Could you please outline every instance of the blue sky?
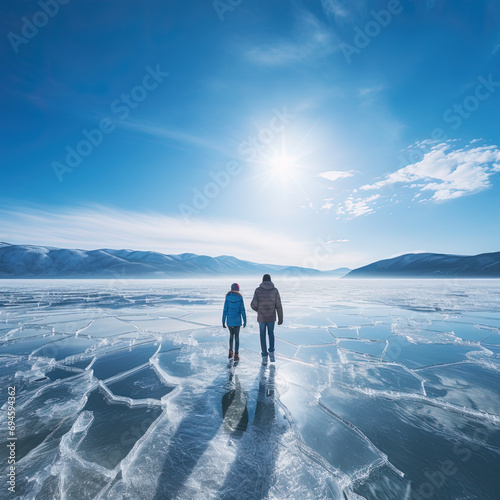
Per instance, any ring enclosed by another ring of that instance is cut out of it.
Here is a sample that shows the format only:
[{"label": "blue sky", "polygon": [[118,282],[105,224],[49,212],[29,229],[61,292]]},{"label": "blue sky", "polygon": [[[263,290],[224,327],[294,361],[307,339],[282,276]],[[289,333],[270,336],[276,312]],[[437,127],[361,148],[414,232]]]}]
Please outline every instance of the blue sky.
[{"label": "blue sky", "polygon": [[3,1],[0,22],[2,35],[1,124],[0,241],[90,249],[106,247],[235,256],[261,262],[303,265],[320,268],[354,267],[403,253],[419,251],[471,254],[500,250],[500,161],[498,117],[500,113],[500,0],[413,1],[323,0],[293,1],[102,1],[55,0],[35,2]]}]

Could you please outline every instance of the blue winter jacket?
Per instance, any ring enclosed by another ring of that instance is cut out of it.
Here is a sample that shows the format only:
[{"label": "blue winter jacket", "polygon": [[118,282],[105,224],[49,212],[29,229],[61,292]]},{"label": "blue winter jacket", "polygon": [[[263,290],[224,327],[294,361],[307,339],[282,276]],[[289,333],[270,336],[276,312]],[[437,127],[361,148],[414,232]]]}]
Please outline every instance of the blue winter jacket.
[{"label": "blue winter jacket", "polygon": [[242,317],[245,324],[246,322],[246,314],[244,305],[243,298],[239,292],[229,291],[226,296],[223,310],[222,323],[225,324],[227,319],[227,326],[242,326]]}]

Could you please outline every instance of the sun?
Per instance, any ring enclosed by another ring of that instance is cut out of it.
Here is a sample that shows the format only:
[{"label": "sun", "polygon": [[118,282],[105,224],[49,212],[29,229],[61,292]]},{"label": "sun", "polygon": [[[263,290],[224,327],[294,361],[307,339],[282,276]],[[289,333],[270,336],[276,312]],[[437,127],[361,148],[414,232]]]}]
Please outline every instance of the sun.
[{"label": "sun", "polygon": [[283,178],[292,178],[297,168],[296,160],[286,155],[278,154],[271,158],[269,163],[272,170],[272,175],[276,177]]},{"label": "sun", "polygon": [[312,176],[310,172],[313,168],[307,158],[315,152],[316,148],[308,142],[311,138],[314,126],[305,135],[289,137],[283,131],[281,137],[275,141],[260,149],[249,162],[254,168],[250,178],[259,182],[259,189],[264,190],[270,187],[279,186],[280,192],[292,195],[299,193],[309,200],[308,190]]}]

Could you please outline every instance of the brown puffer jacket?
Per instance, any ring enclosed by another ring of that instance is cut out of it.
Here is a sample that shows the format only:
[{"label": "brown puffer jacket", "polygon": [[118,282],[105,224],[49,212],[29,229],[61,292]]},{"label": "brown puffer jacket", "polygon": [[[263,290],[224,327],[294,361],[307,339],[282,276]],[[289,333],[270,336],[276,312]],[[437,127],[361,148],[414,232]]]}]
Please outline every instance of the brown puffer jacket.
[{"label": "brown puffer jacket", "polygon": [[281,324],[283,320],[283,312],[280,295],[278,290],[271,281],[266,281],[261,283],[259,287],[255,291],[251,304],[251,308],[255,311],[257,311],[257,322],[272,322],[276,321],[276,310],[278,314],[278,320]]}]

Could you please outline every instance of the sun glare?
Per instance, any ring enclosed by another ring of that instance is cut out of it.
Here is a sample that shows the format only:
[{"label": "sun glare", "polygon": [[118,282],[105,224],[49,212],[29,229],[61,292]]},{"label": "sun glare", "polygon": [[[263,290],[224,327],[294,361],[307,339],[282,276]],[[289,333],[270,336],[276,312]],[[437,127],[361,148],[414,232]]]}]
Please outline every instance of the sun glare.
[{"label": "sun glare", "polygon": [[261,149],[250,162],[255,168],[253,178],[259,181],[260,189],[265,189],[269,187],[278,185],[283,192],[295,196],[295,193],[301,192],[302,196],[309,200],[308,190],[310,186],[309,180],[315,175],[310,173],[312,169],[309,157],[317,150],[310,142],[314,126],[303,135],[299,136],[287,137],[283,131],[280,137],[267,147]]},{"label": "sun glare", "polygon": [[283,155],[277,155],[271,159],[270,164],[274,175],[279,177],[286,178],[292,177],[296,168],[296,164],[294,159]]}]

